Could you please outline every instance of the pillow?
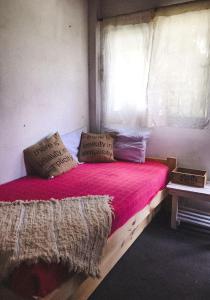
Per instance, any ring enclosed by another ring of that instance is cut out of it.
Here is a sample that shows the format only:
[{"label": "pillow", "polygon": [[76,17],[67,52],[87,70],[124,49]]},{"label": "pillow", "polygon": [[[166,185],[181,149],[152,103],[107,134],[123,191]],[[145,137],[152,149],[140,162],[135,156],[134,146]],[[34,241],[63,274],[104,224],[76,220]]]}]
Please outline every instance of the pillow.
[{"label": "pillow", "polygon": [[143,137],[139,136],[140,137],[134,136],[130,136],[119,134],[115,136],[114,147],[114,155],[115,159],[141,163],[145,163],[146,145],[146,141]]},{"label": "pillow", "polygon": [[113,138],[108,134],[102,134],[86,133],[82,133],[80,146],[79,153],[79,161],[88,162],[110,162],[114,161],[113,152]]},{"label": "pillow", "polygon": [[29,175],[37,175],[42,177],[47,178],[53,177],[61,174],[71,169],[77,164],[73,158],[64,145],[58,133],[56,133],[51,136],[45,138],[39,142],[31,146],[24,150],[24,157],[27,173]]},{"label": "pillow", "polygon": [[114,135],[121,134],[119,135],[124,135],[128,137],[131,137],[142,138],[146,140],[149,139],[151,131],[149,128],[144,128],[134,129],[126,128],[114,127],[112,128],[104,128],[104,132]]},{"label": "pillow", "polygon": [[65,134],[61,136],[63,142],[66,147],[71,154],[74,159],[74,160],[78,162],[78,153],[80,142],[82,131],[84,131],[85,128],[80,128],[80,129],[73,131],[69,133]]}]

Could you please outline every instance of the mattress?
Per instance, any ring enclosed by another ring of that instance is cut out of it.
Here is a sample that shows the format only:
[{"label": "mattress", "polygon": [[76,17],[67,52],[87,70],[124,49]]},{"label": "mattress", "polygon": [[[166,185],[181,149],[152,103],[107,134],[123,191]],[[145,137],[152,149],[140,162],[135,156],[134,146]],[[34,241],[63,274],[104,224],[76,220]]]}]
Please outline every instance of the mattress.
[{"label": "mattress", "polygon": [[[114,214],[111,234],[123,225],[134,215],[145,207],[150,202],[157,192],[165,187],[168,180],[168,167],[157,162],[147,162],[143,164],[126,162],[113,162],[111,163],[87,163],[79,165],[68,172],[53,179],[43,179],[36,177],[26,177],[4,184],[0,186],[0,201],[31,200],[49,200],[50,198],[61,199],[66,197],[88,195],[109,195],[113,197],[112,206],[113,204]],[[44,296],[57,287],[62,281],[66,279],[69,275],[63,266],[57,265],[49,265],[40,263],[32,266],[23,265],[13,272],[10,279],[10,287],[19,294],[28,296],[33,295],[40,296]]]}]

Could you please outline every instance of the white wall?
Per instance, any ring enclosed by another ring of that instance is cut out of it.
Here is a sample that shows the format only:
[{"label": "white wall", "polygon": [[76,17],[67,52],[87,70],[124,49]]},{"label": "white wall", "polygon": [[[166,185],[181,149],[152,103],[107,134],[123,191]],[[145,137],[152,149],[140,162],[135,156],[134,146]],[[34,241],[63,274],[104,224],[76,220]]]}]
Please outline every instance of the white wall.
[{"label": "white wall", "polygon": [[177,157],[179,166],[207,170],[209,179],[210,177],[210,129],[200,130],[193,129],[173,128],[157,128],[152,131],[151,137],[148,144],[147,152],[148,156],[153,156],[162,157],[173,156]]},{"label": "white wall", "polygon": [[87,13],[87,0],[0,0],[0,130],[0,184],[25,174],[22,151],[26,147],[36,142],[44,136],[52,132],[58,131],[62,134],[83,126],[88,126],[88,94]]}]

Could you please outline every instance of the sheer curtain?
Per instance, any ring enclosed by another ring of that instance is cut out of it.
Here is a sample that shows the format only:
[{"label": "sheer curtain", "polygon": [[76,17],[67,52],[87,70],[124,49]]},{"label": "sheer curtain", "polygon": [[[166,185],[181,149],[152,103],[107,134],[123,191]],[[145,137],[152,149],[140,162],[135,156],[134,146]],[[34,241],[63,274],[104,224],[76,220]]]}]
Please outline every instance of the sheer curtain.
[{"label": "sheer curtain", "polygon": [[103,35],[103,64],[102,97],[103,110],[102,119],[105,125],[112,124],[120,124],[125,125],[129,123],[131,127],[136,127],[142,123],[146,124],[147,114],[147,97],[146,93],[149,73],[149,66],[151,54],[152,36],[153,32],[151,23],[150,22],[152,14],[149,14],[142,20],[143,15],[138,15],[121,17],[110,21],[104,24]]},{"label": "sheer curtain", "polygon": [[210,52],[210,9],[193,10],[189,11],[172,9],[164,10],[153,12],[114,18],[105,21],[102,25],[102,67],[103,71],[102,84],[102,125],[106,127],[124,126],[129,127],[154,126],[175,126],[191,128],[203,128],[208,124],[209,116],[210,64],[209,56]]}]

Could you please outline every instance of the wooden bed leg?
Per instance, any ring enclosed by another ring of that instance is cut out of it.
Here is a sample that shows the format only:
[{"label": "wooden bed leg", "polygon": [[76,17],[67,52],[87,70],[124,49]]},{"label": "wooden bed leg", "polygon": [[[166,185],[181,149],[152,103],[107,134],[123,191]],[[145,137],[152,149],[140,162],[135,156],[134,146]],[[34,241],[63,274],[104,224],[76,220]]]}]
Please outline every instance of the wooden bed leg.
[{"label": "wooden bed leg", "polygon": [[169,168],[170,171],[174,170],[177,166],[177,159],[173,157],[168,157],[167,160],[167,164]]}]

